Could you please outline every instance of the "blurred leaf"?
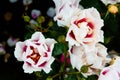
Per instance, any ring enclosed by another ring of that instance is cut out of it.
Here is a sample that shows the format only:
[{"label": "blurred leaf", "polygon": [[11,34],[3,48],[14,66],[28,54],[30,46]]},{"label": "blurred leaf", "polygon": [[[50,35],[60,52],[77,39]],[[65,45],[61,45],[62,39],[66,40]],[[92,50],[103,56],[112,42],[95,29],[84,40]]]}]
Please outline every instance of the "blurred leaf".
[{"label": "blurred leaf", "polygon": [[53,80],[53,79],[48,77],[46,80]]},{"label": "blurred leaf", "polygon": [[116,18],[118,17],[114,17],[116,16],[114,15],[110,13],[109,13],[105,19],[104,20],[104,27],[102,28],[104,31],[104,36],[107,37],[111,37],[119,34],[119,26],[120,20],[118,18],[120,17]]},{"label": "blurred leaf", "polygon": [[25,35],[25,39],[27,39],[31,38],[31,37],[34,32],[30,32]]},{"label": "blurred leaf", "polygon": [[107,44],[111,41],[112,37],[105,37],[104,40],[104,44]]},{"label": "blurred leaf", "polygon": [[[55,60],[54,63],[52,63],[51,67],[52,69],[50,73],[49,72],[49,76],[50,74],[51,76],[56,74],[60,72],[59,71],[61,66],[61,64]],[[56,66],[57,66],[57,67],[56,68]]]},{"label": "blurred leaf", "polygon": [[77,75],[71,74],[73,75],[68,75],[68,77],[64,80],[78,80],[76,76]]},{"label": "blurred leaf", "polygon": [[63,53],[66,53],[68,48],[67,43],[58,43],[60,42],[56,43],[54,47],[53,54],[55,56],[59,55]]},{"label": "blurred leaf", "polygon": [[38,19],[36,20],[38,23],[42,23],[45,22],[45,17],[44,16],[40,16],[36,18]]},{"label": "blurred leaf", "polygon": [[85,80],[97,80],[98,78],[98,76],[96,75],[90,75],[92,76],[87,76],[89,77]]},{"label": "blurred leaf", "polygon": [[80,80],[87,80],[85,78],[81,78]]},{"label": "blurred leaf", "polygon": [[47,33],[44,33],[46,37],[50,37],[56,39],[57,40],[60,35],[62,35],[66,36],[67,32],[67,28],[63,27],[59,27],[55,21],[53,24],[54,25],[50,27]]},{"label": "blurred leaf", "polygon": [[80,2],[80,6],[81,5],[85,8],[89,8],[93,7],[97,8],[97,9],[100,13],[105,12],[106,12],[106,8],[104,4],[99,0],[83,0]]},{"label": "blurred leaf", "polygon": [[29,22],[30,21],[30,17],[28,16],[23,16],[25,22]]}]

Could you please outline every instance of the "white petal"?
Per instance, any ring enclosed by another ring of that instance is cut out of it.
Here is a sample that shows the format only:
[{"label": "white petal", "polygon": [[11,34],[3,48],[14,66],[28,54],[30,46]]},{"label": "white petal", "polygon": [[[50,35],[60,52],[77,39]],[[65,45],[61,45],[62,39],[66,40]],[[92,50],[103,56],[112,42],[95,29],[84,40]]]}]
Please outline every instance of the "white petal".
[{"label": "white petal", "polygon": [[45,38],[41,32],[36,32],[32,35],[31,40],[38,40],[39,42],[44,44],[45,40]]},{"label": "white petal", "polygon": [[14,53],[14,56],[18,59],[16,60],[22,61],[22,54],[25,54],[23,52],[23,48],[25,45],[25,43],[23,42],[17,42],[16,45]]},{"label": "white petal", "polygon": [[51,57],[51,58],[43,68],[43,70],[47,73],[49,73],[51,69],[51,65],[55,59],[56,58]]}]

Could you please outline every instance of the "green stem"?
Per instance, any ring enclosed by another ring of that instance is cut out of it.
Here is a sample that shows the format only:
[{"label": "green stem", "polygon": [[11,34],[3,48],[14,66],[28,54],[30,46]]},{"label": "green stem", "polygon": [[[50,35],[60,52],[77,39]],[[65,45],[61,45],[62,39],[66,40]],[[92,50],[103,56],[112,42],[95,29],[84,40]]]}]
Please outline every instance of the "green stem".
[{"label": "green stem", "polygon": [[51,77],[54,78],[55,78],[62,75],[69,74],[67,75],[78,74],[82,72],[61,72],[57,74]]},{"label": "green stem", "polygon": [[55,78],[63,74],[61,73],[63,72],[61,72],[53,76],[51,77],[54,78]]},{"label": "green stem", "polygon": [[105,19],[109,13],[109,11],[107,11],[104,18]]},{"label": "green stem", "polygon": [[67,72],[66,74],[70,75],[73,74],[77,74],[82,73],[80,71],[78,72]]}]

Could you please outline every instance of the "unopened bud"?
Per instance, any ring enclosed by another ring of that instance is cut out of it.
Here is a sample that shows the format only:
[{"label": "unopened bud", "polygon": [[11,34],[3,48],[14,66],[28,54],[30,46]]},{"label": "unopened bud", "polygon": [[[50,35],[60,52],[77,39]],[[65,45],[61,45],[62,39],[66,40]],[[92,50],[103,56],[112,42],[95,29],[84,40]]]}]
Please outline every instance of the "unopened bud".
[{"label": "unopened bud", "polygon": [[29,22],[30,21],[30,17],[28,16],[23,16],[25,22]]},{"label": "unopened bud", "polygon": [[41,16],[37,18],[37,22],[42,23],[46,22],[45,21],[45,17],[43,16]]},{"label": "unopened bud", "polygon": [[108,11],[113,14],[116,14],[118,11],[118,7],[114,5],[110,5],[109,7],[108,5]]},{"label": "unopened bud", "polygon": [[64,42],[65,41],[65,37],[66,36],[62,35],[58,37],[58,41],[60,42]]},{"label": "unopened bud", "polygon": [[81,70],[82,73],[87,73],[88,71],[88,66],[84,65],[83,65],[80,70]]}]

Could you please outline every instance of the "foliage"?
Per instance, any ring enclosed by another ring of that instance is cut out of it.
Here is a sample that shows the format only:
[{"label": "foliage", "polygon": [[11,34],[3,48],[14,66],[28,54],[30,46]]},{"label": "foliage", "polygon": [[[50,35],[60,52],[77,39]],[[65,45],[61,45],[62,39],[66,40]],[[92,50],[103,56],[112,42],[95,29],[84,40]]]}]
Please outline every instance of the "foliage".
[{"label": "foliage", "polygon": [[[53,53],[52,55],[56,58],[54,62],[51,66],[52,67],[52,71],[48,74],[47,74],[43,71],[39,72],[35,72],[36,76],[37,76],[37,80],[97,80],[98,76],[96,75],[92,75],[87,78],[82,75],[81,72],[83,72],[84,73],[86,73],[88,71],[88,67],[86,65],[82,66],[81,71],[78,71],[72,68],[72,66],[67,62],[68,56],[68,44],[65,40],[66,34],[68,30],[68,28],[64,27],[59,27],[56,22],[52,19],[48,17],[40,16],[36,19],[34,20],[37,21],[37,24],[34,25],[30,24],[30,17],[26,15],[25,14],[24,19],[27,24],[26,28],[28,31],[28,32],[25,37],[25,39],[26,39],[30,38],[31,34],[35,32],[35,31],[39,31],[43,33],[46,38],[53,38],[59,43],[56,43],[54,49],[53,48]],[[110,5],[105,6],[100,0],[83,0],[80,2],[80,6],[81,5],[85,8],[95,7],[100,13],[101,15],[101,17],[104,21],[104,27],[103,25],[102,29],[104,32],[104,40],[105,40],[103,44],[108,47],[108,50],[117,50],[118,53],[120,51],[116,49],[120,44],[118,40],[120,39],[120,11],[118,13],[114,14],[113,14],[108,11],[108,6]],[[62,55],[66,56],[65,57],[64,62],[61,62],[60,60]],[[119,4],[116,5],[118,5],[118,9],[120,10],[120,8]],[[114,44],[118,44],[118,46],[114,46]]]}]

